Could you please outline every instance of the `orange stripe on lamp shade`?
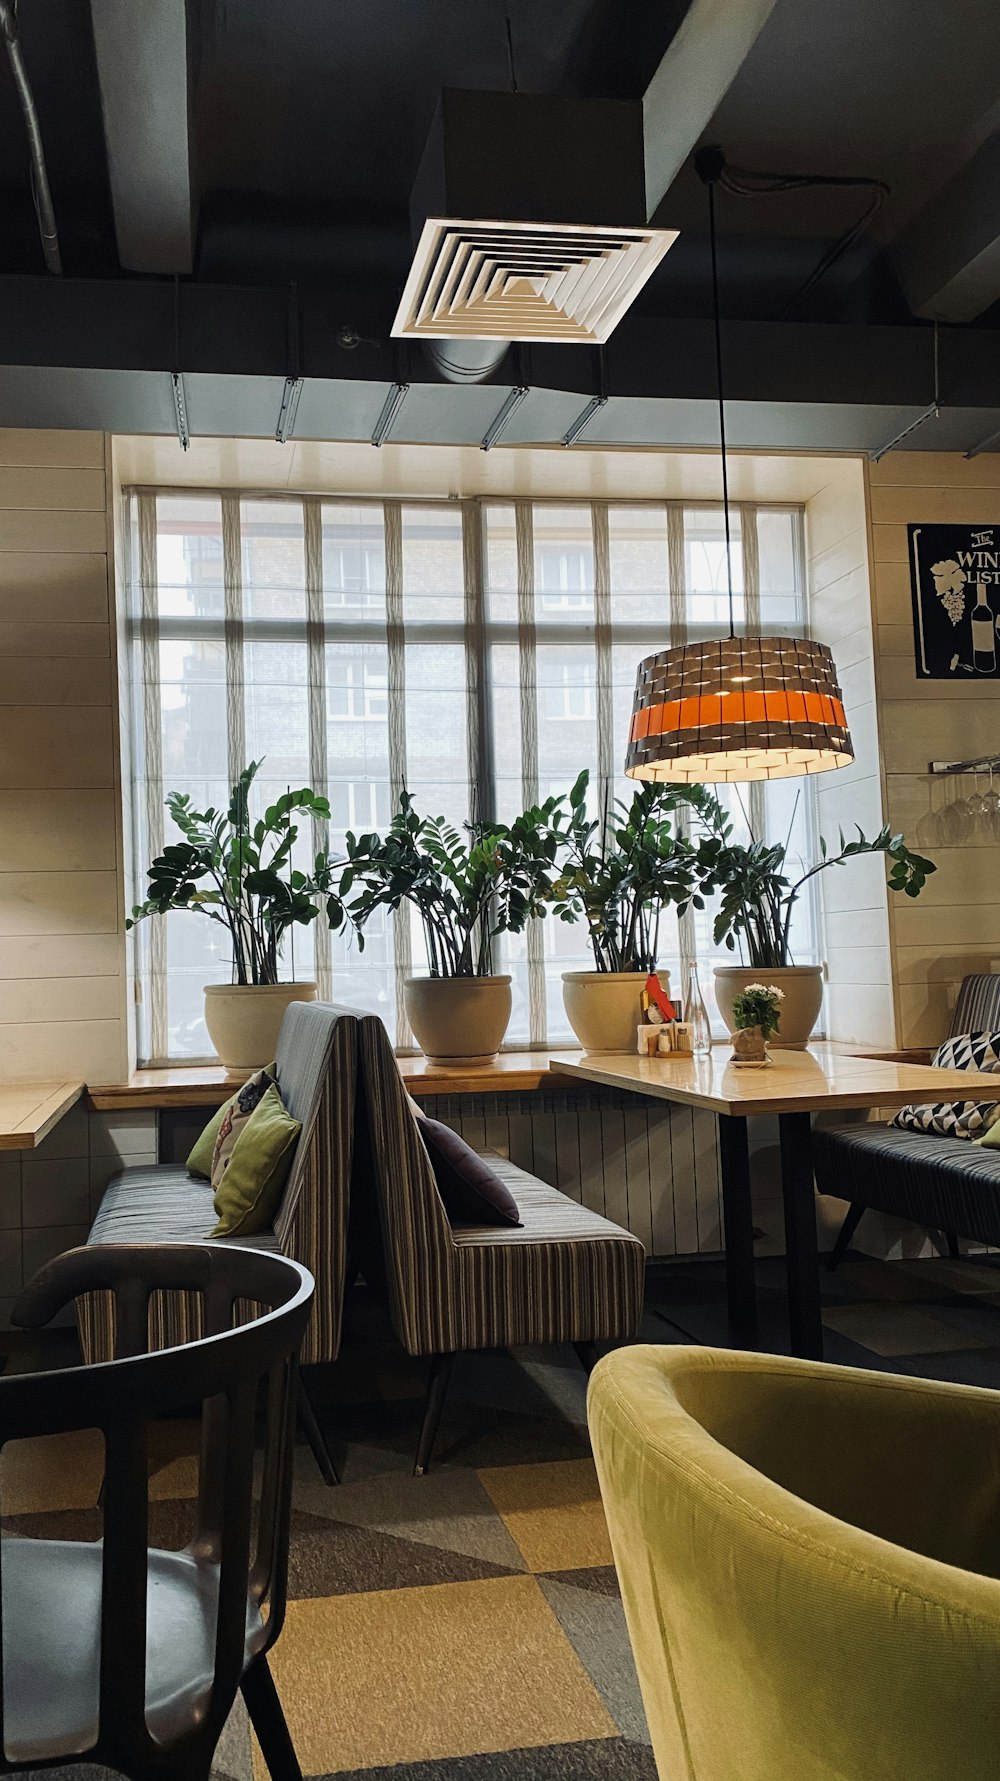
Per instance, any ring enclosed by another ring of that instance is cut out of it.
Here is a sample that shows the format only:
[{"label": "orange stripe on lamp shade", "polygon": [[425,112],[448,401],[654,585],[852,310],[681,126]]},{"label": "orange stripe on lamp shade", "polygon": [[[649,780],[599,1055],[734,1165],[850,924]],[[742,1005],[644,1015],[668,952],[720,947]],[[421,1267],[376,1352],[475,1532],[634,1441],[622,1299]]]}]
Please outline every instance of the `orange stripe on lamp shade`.
[{"label": "orange stripe on lamp shade", "polygon": [[792,692],[773,690],[761,692],[730,691],[725,693],[690,697],[641,708],[632,715],[631,740],[642,740],[649,736],[684,730],[770,721],[783,723],[808,721],[827,726],[848,727],[843,703],[829,695],[816,692]]}]

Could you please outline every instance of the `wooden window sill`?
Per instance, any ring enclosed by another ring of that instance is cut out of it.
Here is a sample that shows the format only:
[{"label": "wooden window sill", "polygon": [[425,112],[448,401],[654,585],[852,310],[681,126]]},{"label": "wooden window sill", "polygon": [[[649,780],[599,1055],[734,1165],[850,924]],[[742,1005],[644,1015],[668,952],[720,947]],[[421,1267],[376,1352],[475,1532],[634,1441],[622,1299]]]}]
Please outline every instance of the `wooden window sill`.
[{"label": "wooden window sill", "polygon": [[[493,1064],[454,1070],[435,1065],[422,1056],[399,1058],[399,1068],[408,1089],[417,1098],[454,1094],[534,1092],[551,1083],[550,1064],[555,1061],[580,1059],[580,1050],[568,1049],[502,1053]],[[241,1073],[229,1073],[221,1066],[178,1067],[138,1070],[127,1083],[89,1086],[87,1093],[91,1109],[109,1111],[141,1108],[218,1107],[246,1077]],[[929,1055],[922,1051],[898,1052],[844,1044],[836,1048],[847,1053],[898,1062],[925,1062]]]},{"label": "wooden window sill", "polygon": [[[220,1105],[246,1077],[240,1072],[229,1073],[221,1066],[177,1067],[136,1071],[127,1083],[94,1085],[88,1088],[89,1105],[95,1110],[106,1111],[134,1108],[213,1107]],[[578,1051],[503,1052],[493,1064],[453,1070],[432,1064],[423,1056],[399,1058],[400,1070],[408,1089],[416,1098],[437,1095],[537,1091],[548,1078],[550,1061],[558,1057],[576,1058]]]}]

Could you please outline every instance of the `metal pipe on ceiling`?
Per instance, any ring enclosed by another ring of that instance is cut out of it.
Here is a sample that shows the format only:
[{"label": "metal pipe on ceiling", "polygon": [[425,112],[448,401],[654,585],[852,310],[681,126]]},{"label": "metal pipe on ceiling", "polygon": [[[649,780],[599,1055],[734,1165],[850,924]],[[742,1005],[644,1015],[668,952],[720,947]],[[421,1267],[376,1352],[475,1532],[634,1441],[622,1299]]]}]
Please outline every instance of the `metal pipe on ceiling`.
[{"label": "metal pipe on ceiling", "polygon": [[17,10],[17,0],[0,0],[0,32],[3,36],[26,127],[30,158],[32,192],[45,262],[49,271],[58,275],[63,271],[55,214],[48,179],[39,119],[20,44]]},{"label": "metal pipe on ceiling", "polygon": [[473,338],[435,338],[422,341],[425,356],[442,377],[451,383],[470,384],[487,381],[500,367],[510,347],[511,341]]}]

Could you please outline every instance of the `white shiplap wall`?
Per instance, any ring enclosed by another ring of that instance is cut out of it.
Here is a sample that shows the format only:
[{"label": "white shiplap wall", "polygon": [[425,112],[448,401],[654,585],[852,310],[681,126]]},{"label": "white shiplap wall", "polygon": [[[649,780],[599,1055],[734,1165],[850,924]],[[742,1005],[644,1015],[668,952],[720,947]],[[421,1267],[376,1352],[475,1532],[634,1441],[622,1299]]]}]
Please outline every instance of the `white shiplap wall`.
[{"label": "white shiplap wall", "polygon": [[[860,460],[831,461],[831,481],[805,504],[806,548],[812,635],[833,649],[855,750],[854,765],[816,778],[818,830],[833,847],[841,828],[851,834],[856,823],[870,836],[883,826],[883,793],[880,760],[879,713],[876,706],[872,615],[864,473]],[[854,1044],[893,1045],[894,1021],[886,884],[882,860],[856,859],[848,867],[829,872],[821,879],[827,964],[826,1023],[830,1038]]]},{"label": "white shiplap wall", "polygon": [[969,461],[959,454],[898,452],[870,467],[870,504],[876,634],[875,668],[882,725],[887,819],[915,845],[935,859],[938,868],[918,900],[892,899],[889,910],[898,1043],[905,1046],[935,1045],[945,1035],[961,978],[965,973],[995,969],[1000,958],[1000,846],[987,828],[969,823],[955,838],[942,814],[947,802],[972,792],[972,780],[960,785],[932,778],[926,770],[931,758],[963,758],[1000,751],[1000,682],[970,675],[939,682],[916,678],[906,528],[910,522],[1000,525],[1000,454],[984,454]]},{"label": "white shiplap wall", "polygon": [[125,1077],[128,1063],[119,797],[117,690],[108,550],[109,542],[104,435],[98,433],[0,430],[0,1079],[64,1077],[114,1081]]}]

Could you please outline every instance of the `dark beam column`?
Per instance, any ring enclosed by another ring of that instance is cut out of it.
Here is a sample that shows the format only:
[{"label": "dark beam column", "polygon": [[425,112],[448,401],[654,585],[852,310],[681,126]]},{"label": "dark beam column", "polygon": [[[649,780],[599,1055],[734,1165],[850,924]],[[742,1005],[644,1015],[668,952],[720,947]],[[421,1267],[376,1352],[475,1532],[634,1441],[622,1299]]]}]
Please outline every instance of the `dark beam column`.
[{"label": "dark beam column", "polygon": [[189,109],[188,27],[185,0],[157,0],[155,5],[136,4],[136,0],[90,0],[118,254],[124,269],[148,273],[188,273],[192,270],[196,219],[192,178]]}]

